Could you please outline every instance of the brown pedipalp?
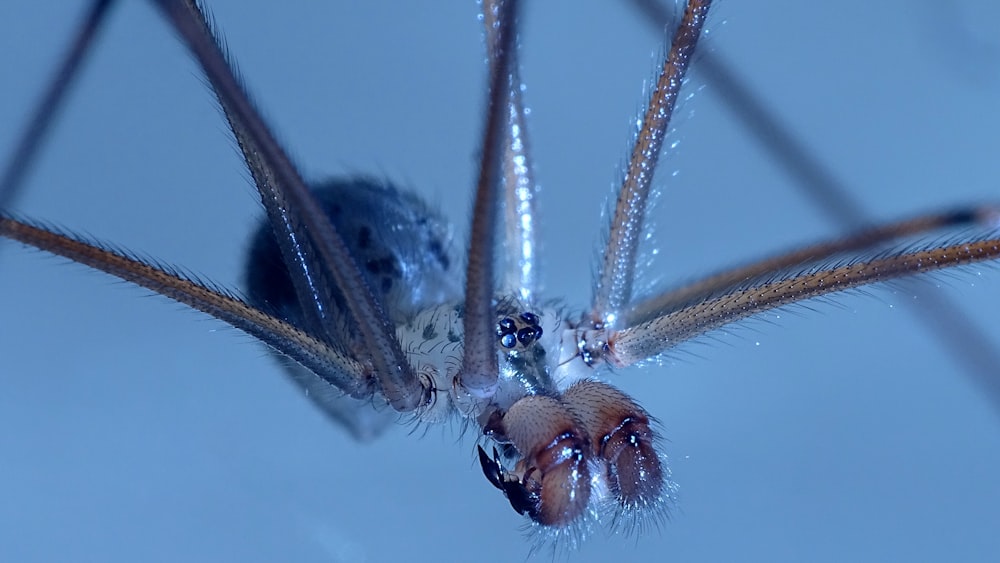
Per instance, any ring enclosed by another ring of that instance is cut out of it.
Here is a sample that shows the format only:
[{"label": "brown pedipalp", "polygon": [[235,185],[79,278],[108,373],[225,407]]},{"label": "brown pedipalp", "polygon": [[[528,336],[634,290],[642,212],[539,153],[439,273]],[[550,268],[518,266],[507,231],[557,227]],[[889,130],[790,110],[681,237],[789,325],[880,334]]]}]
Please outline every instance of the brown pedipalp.
[{"label": "brown pedipalp", "polygon": [[530,395],[517,400],[505,413],[495,412],[483,429],[486,435],[501,443],[510,443],[521,456],[513,472],[508,473],[496,458],[490,460],[481,450],[480,460],[487,478],[506,494],[516,510],[542,525],[560,527],[572,524],[584,513],[591,496],[589,460],[590,454],[590,438],[575,416],[556,398],[537,395]]},{"label": "brown pedipalp", "polygon": [[629,396],[608,384],[594,380],[583,380],[570,387],[563,395],[563,402],[570,411],[583,425],[590,437],[593,457],[606,463],[608,486],[622,508],[640,508],[656,504],[660,500],[665,482],[665,471],[654,445],[655,436],[651,428],[648,414]]}]

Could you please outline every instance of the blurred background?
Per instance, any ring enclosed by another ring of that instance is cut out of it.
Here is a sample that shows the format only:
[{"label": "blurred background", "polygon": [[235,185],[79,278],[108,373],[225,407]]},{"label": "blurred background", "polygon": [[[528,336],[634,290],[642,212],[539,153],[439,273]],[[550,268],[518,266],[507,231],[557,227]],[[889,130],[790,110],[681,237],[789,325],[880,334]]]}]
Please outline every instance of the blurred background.
[{"label": "blurred background", "polygon": [[[358,444],[326,420],[289,384],[260,344],[219,322],[79,266],[4,242],[0,260],[0,561],[252,561],[523,560],[532,545],[521,520],[481,475],[472,436],[462,437],[457,424],[414,434],[403,425],[373,444]],[[913,292],[878,287],[766,315],[685,347],[663,364],[613,373],[609,379],[637,397],[661,421],[680,498],[667,525],[627,538],[598,530],[572,560],[988,561],[1000,550],[1000,414],[905,306]],[[718,3],[700,48],[728,62],[879,221],[970,203],[999,200],[1000,8],[990,1],[891,2]],[[260,105],[309,178],[358,173],[386,176],[441,206],[456,225],[456,249],[464,248],[486,82],[481,31],[474,2],[443,10],[409,2],[253,2],[211,1],[211,7]],[[145,2],[124,2],[118,9],[15,209],[20,213],[105,240],[238,289],[243,256],[260,208],[214,101],[188,56]],[[652,81],[665,36],[624,2],[580,3],[550,0],[526,5],[521,48],[532,144],[541,190],[545,295],[581,308],[588,302],[600,213],[624,162],[645,83]],[[720,101],[724,92],[696,72],[674,122],[671,149],[658,170],[654,266],[643,273],[649,283],[674,283],[839,233]],[[43,1],[0,4],[0,153],[6,155],[86,2]],[[1000,347],[1000,270],[987,265],[929,278]]]}]

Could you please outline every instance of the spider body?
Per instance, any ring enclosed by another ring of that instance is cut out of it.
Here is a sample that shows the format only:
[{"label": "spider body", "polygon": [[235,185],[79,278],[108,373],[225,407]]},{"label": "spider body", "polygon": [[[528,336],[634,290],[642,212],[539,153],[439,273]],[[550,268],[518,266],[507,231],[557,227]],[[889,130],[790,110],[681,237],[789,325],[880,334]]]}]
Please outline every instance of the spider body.
[{"label": "spider body", "polygon": [[[177,558],[205,554],[313,558],[338,536],[374,557],[393,557],[372,530],[391,526],[404,544],[425,545],[427,531],[408,526],[417,518],[479,542],[459,550],[504,558],[518,537],[516,517],[485,486],[469,450],[435,433],[419,441],[399,433],[371,449],[340,439],[279,377],[254,345],[227,346],[209,324],[91,274],[25,253],[4,252],[4,261],[20,275],[6,278],[6,314],[27,320],[21,331],[3,333],[3,356],[16,370],[3,412],[21,437],[5,434],[12,458],[35,459],[31,506],[57,507],[69,517],[103,505],[92,520],[61,528],[72,546],[130,534],[117,551],[135,556],[167,543],[160,532],[127,516],[147,506],[137,489],[163,507],[161,523],[180,522],[206,505],[234,507],[194,526],[174,524],[185,541]],[[937,549],[975,559],[976,546],[989,550],[994,433],[988,407],[954,375],[955,367],[893,304],[909,299],[886,291],[869,298],[847,295],[816,313],[772,316],[656,371],[633,370],[616,379],[666,424],[683,511],[663,532],[643,535],[636,553],[712,558],[764,553],[776,559],[828,554],[831,560],[891,554],[933,557]],[[236,282],[256,204],[239,181],[239,166],[222,137],[216,111],[168,32],[142,6],[122,11],[83,91],[33,184],[23,212],[98,235],[219,280]],[[367,28],[368,37],[396,37],[411,50],[412,63],[399,65],[397,47],[389,53],[366,52],[371,67],[328,60],[360,19],[320,14],[308,21],[271,13],[267,26],[245,23],[243,2],[235,9],[213,5],[256,93],[303,161],[318,174],[340,168],[405,178],[453,217],[464,216],[483,70],[471,13],[435,15],[435,39],[421,52],[428,27]],[[989,199],[992,189],[978,179],[995,177],[990,158],[990,86],[972,87],[959,74],[927,87],[939,105],[928,135],[902,135],[914,115],[904,108],[936,106],[911,97],[929,55],[909,11],[887,5],[878,30],[899,29],[902,40],[844,45],[808,22],[843,30],[837,14],[790,14],[796,56],[781,54],[782,21],[758,20],[729,3],[713,47],[736,56],[753,80],[839,169],[883,220],[959,202]],[[545,197],[547,287],[578,305],[587,299],[595,218],[625,144],[630,117],[659,39],[634,32],[640,21],[611,7],[572,29],[600,30],[623,44],[587,93],[588,120],[562,113],[571,108],[545,96],[569,82],[557,62],[583,55],[594,40],[550,31],[561,18],[529,13],[526,62]],[[777,189],[787,183],[726,116],[708,86],[689,105],[698,115],[678,121],[682,146],[663,171],[681,171],[659,208],[657,238],[673,259],[650,275],[679,278],[834,233],[805,204]],[[459,71],[448,50],[470,75],[430,81],[412,102],[411,121],[400,132],[397,118],[382,121],[374,92],[390,91],[386,68],[420,69],[409,82]],[[943,280],[989,331],[996,316],[989,282],[970,284],[964,275]],[[856,81],[863,96],[836,99],[832,77],[818,61],[857,60],[887,42],[894,45],[867,67],[857,62],[836,82]],[[102,86],[123,74],[138,76],[148,66],[147,90]],[[256,41],[273,27],[294,29],[309,43]],[[352,96],[352,112],[320,111],[335,88]],[[621,541],[596,538],[579,557],[621,552]],[[178,154],[169,167],[136,171],[122,163],[151,161],[156,154]],[[155,91],[179,92],[183,100],[148,115]],[[308,73],[269,67],[266,57],[279,53],[282,60],[301,60]],[[26,88],[18,103],[4,105],[13,123],[37,89]],[[51,444],[64,453],[39,462],[38,443]],[[46,61],[27,62],[27,73],[48,69]],[[329,50],[317,49],[315,36],[333,41]],[[563,197],[565,185],[590,191]],[[456,493],[463,509],[444,509]],[[336,86],[306,83],[335,76]],[[18,536],[31,539],[30,516]],[[903,68],[885,60],[922,61]],[[182,218],[150,225],[157,215]],[[343,143],[331,131],[351,132]],[[49,31],[52,13],[38,24]],[[52,416],[40,425],[39,410]]]}]

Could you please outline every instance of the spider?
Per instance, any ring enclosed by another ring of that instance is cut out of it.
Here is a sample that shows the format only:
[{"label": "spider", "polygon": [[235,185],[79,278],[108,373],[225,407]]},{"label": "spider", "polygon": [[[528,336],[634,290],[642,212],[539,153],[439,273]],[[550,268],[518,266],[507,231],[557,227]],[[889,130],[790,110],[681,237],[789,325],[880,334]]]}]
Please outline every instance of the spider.
[{"label": "spider", "polygon": [[[480,555],[509,554],[516,536],[516,515],[499,511],[494,491],[485,488],[467,449],[432,434],[419,441],[401,434],[370,447],[357,447],[324,424],[278,376],[255,346],[225,346],[232,336],[204,334],[217,327],[154,300],[138,300],[103,278],[24,253],[4,251],[5,288],[17,282],[3,308],[11,317],[41,324],[2,332],[6,374],[5,406],[5,459],[38,459],[40,442],[51,444],[61,457],[31,466],[37,478],[9,493],[31,491],[30,507],[68,518],[56,533],[79,552],[141,555],[169,541],[179,555],[318,557],[319,543],[341,534],[376,560],[392,556],[375,530],[390,529],[402,546],[440,546]],[[907,299],[883,288],[874,299],[848,295],[805,316],[788,310],[725,336],[664,367],[629,371],[612,380],[637,396],[664,424],[683,509],[668,528],[641,538],[636,552],[719,559],[727,552],[775,558],[822,554],[878,557],[881,548],[933,558],[927,547],[955,550],[960,537],[990,538],[992,511],[973,519],[976,507],[994,506],[996,490],[987,472],[996,467],[995,422],[936,350],[929,350],[922,332],[899,344],[886,334],[911,333],[909,316],[888,306]],[[234,178],[239,169],[204,90],[190,79],[185,57],[146,7],[122,9],[110,29],[127,50],[107,39],[88,73],[91,92],[119,114],[127,110],[101,82],[123,75],[116,53],[148,65],[160,51],[168,62],[145,87],[179,89],[194,111],[169,110],[165,124],[139,122],[153,132],[184,118],[178,142],[195,157],[224,162],[178,170],[176,163],[137,173],[108,160],[69,181],[46,177],[75,160],[60,156],[60,144],[79,154],[102,121],[73,136],[87,99],[86,89],[75,97],[23,204],[24,213],[84,230],[223,281],[234,279],[255,212],[252,196]],[[587,15],[598,23],[576,26],[564,22],[566,6],[547,19],[540,5],[526,13],[525,76],[535,114],[533,143],[543,176],[545,232],[549,294],[565,293],[569,303],[586,303],[596,214],[623,151],[640,79],[649,77],[650,52],[659,41],[619,8]],[[362,38],[351,41],[345,68],[318,60],[293,73],[282,63],[273,79],[253,50],[285,48],[260,40],[261,27],[242,31],[241,11],[212,4],[255,93],[310,174],[381,169],[442,200],[461,231],[468,202],[450,200],[469,186],[483,82],[482,55],[471,7],[448,23],[435,13],[435,34],[413,24],[415,14],[399,14],[414,35],[405,44],[410,51],[426,36],[453,33],[435,52],[414,56],[413,64],[442,65],[443,89],[427,95],[436,119],[406,129],[420,134],[396,140],[365,111],[355,125],[314,123],[337,90],[286,84],[295,75],[335,76],[338,89]],[[737,135],[706,91],[681,109],[697,113],[678,122],[681,150],[664,162],[663,187],[656,232],[664,253],[691,267],[663,273],[680,279],[834,233],[785,192],[765,192],[776,207],[761,209],[714,197],[753,178],[763,191],[783,182],[749,144],[732,149],[722,143]],[[990,144],[969,142],[969,131],[995,131],[985,93],[946,84],[957,100],[942,123],[960,123],[963,153],[941,158],[947,127],[924,146],[923,161],[908,151],[900,163],[864,150],[834,159],[838,166],[858,168],[859,192],[886,199],[870,203],[884,220],[989,196]],[[710,47],[753,62],[777,59],[775,72],[753,71],[754,79],[797,125],[832,95],[804,76],[809,41],[830,45],[821,29],[847,29],[833,20],[846,12],[788,15],[798,25],[824,22],[792,36],[797,48],[789,62],[766,43],[779,30],[727,3]],[[613,43],[644,36],[628,54],[617,54],[600,82],[621,92],[588,97],[587,121],[560,114],[566,108],[543,97],[567,87],[551,67],[531,71],[532,57],[576,58],[605,26],[619,30]],[[901,124],[914,113],[882,102],[873,118],[821,126],[812,141],[847,150],[860,129],[898,141]],[[344,7],[332,6],[333,15],[308,13],[282,25],[277,14],[266,14],[273,26],[312,38],[292,58],[323,54]],[[989,328],[991,297],[973,272],[939,278],[965,302],[983,303],[979,324]],[[23,508],[13,524],[38,524],[11,535],[13,549],[45,550],[51,527]],[[125,114],[120,122],[131,127],[122,143],[114,143],[115,126],[99,127],[101,142],[127,164],[140,114]],[[935,53],[917,51],[914,24],[887,8],[904,39],[898,48],[922,63]],[[366,97],[378,91],[389,60],[356,70]],[[187,242],[181,243],[169,220],[150,230],[166,200],[175,200]],[[126,212],[145,206],[123,200],[134,195],[162,197],[135,221],[100,202],[119,202]],[[21,338],[45,342],[43,329],[55,331],[61,353],[33,352]],[[454,62],[434,60],[463,49],[472,77],[454,79]],[[886,517],[919,510],[896,542]],[[580,556],[597,558],[622,544],[594,538]],[[448,121],[467,121],[439,142],[424,142],[429,130],[454,125]],[[385,17],[366,34],[378,44],[406,33],[384,31]],[[868,115],[859,97],[832,121]],[[355,158],[348,150],[364,142],[357,130],[373,135],[368,155]],[[216,202],[230,215],[185,219]],[[593,118],[609,130],[565,134]],[[588,188],[590,197],[562,198],[563,186]],[[568,30],[552,46],[541,43],[558,24]],[[79,326],[106,317],[123,330]],[[704,237],[703,250],[682,248],[693,236]],[[188,174],[157,189],[152,185],[172,173]],[[71,213],[48,208],[57,193]],[[189,541],[172,542],[167,533],[176,526]],[[194,518],[205,509],[214,511],[208,526]],[[869,87],[890,64],[861,79]],[[902,179],[915,159],[922,174]],[[352,134],[343,143],[330,137],[347,128]],[[468,547],[444,542],[451,537],[472,540]],[[430,144],[437,158],[413,154]],[[69,305],[93,307],[88,313],[70,313]],[[884,112],[901,120],[875,125]],[[970,516],[958,534],[953,518]],[[877,162],[890,172],[862,172]],[[948,172],[935,181],[924,175],[940,169]],[[967,107],[988,108],[970,120]],[[350,495],[362,485],[367,493],[356,501]],[[42,73],[49,66],[18,61]],[[5,104],[5,111],[23,111],[23,104]],[[458,162],[464,173],[438,164]],[[280,86],[297,95],[284,100]],[[112,505],[93,514],[98,501]]]}]

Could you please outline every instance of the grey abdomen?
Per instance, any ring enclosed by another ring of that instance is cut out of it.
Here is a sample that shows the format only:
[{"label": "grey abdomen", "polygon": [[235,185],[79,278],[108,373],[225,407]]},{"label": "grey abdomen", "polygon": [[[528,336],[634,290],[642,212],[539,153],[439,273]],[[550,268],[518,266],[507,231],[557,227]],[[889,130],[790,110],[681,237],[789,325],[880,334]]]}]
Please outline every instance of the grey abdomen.
[{"label": "grey abdomen", "polygon": [[[334,179],[315,186],[314,193],[344,241],[372,291],[394,324],[401,325],[422,310],[457,299],[460,294],[459,277],[453,272],[456,265],[451,252],[451,229],[449,224],[414,194],[400,191],[390,184],[366,178]],[[248,255],[245,273],[247,295],[252,304],[281,317],[295,325],[305,329],[302,311],[273,233],[265,222],[254,233]],[[340,392],[298,366],[288,365],[286,369],[291,377],[317,405],[359,439],[373,438],[396,416],[386,408],[379,413],[367,412],[371,405],[343,396]],[[339,318],[345,349],[349,349],[354,324],[347,312],[344,295],[336,288],[329,288],[335,303],[335,316]]]}]

